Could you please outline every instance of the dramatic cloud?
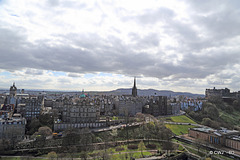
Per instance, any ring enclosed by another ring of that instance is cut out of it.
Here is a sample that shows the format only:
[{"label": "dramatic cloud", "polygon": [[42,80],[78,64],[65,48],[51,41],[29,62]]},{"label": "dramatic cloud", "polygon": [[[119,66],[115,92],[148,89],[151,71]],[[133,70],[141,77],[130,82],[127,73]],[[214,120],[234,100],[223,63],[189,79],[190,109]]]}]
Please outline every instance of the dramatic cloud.
[{"label": "dramatic cloud", "polygon": [[80,1],[44,0],[40,2],[25,0],[20,1],[4,0],[0,2],[0,66],[1,88],[6,88],[14,81],[26,88],[77,90],[84,88],[91,90],[107,90],[132,86],[132,76],[139,76],[138,88],[167,89],[177,91],[186,91],[198,93],[204,93],[205,88],[209,88],[215,86],[220,88],[227,87],[235,91],[240,89],[239,65],[240,61],[240,27],[239,10],[240,2],[236,0],[230,1],[225,0],[195,1],[185,0],[159,1],[155,0],[147,1]]}]

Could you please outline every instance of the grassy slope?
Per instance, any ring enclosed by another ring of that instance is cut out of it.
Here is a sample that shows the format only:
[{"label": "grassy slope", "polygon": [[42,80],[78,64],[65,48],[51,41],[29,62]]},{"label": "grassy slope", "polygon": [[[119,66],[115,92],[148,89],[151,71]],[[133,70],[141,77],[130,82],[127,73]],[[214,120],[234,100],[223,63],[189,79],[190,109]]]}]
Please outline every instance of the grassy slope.
[{"label": "grassy slope", "polygon": [[[165,126],[171,130],[174,134],[178,135],[187,134],[188,132],[188,128],[194,128],[194,126],[188,125],[179,125],[165,124]],[[195,122],[186,116],[185,115],[182,115],[178,116],[168,117],[164,120],[167,121],[178,122],[182,123],[180,122],[185,123],[191,123],[196,124],[196,122]]]},{"label": "grassy slope", "polygon": [[186,116],[184,115],[180,115],[182,116],[175,116],[171,117],[171,120],[174,122],[178,122],[187,123],[191,123],[196,124],[196,122],[195,122]]},{"label": "grassy slope", "polygon": [[188,125],[179,125],[165,124],[165,126],[171,130],[174,134],[178,135],[187,134],[188,132],[188,128],[194,128],[194,126]]},{"label": "grassy slope", "polygon": [[219,109],[219,117],[226,122],[231,124],[240,126],[240,112],[235,110],[234,109],[233,113],[228,113]]},{"label": "grassy slope", "polygon": [[[141,152],[134,152],[135,151],[142,151],[139,149],[128,149],[127,146],[129,145],[122,145],[120,146],[114,147],[107,149],[107,150],[109,154],[114,154],[109,156],[112,157],[109,159],[115,159],[113,160],[122,159],[126,153],[126,152],[133,152],[135,153],[130,154],[128,153],[128,157],[130,160],[130,155],[134,157],[135,158],[140,158],[141,156]],[[105,152],[103,151],[105,150],[95,150],[93,151],[88,153],[90,156],[94,154],[101,153]],[[147,150],[151,150],[150,148],[146,148],[146,150],[143,151],[145,156],[149,155],[153,155],[148,151],[145,151]],[[153,142],[153,144],[156,144],[157,148],[155,149],[161,150],[161,146],[160,148],[159,143]],[[117,148],[122,148],[125,150],[119,151],[114,150]],[[130,143],[133,144],[137,145],[140,143]],[[145,145],[147,144],[146,142]]]}]

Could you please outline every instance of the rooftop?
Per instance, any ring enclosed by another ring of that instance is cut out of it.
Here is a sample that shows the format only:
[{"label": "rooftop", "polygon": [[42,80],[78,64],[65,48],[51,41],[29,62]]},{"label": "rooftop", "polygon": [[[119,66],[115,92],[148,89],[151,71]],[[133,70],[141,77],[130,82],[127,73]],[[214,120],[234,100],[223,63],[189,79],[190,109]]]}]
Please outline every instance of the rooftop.
[{"label": "rooftop", "polygon": [[239,134],[239,131],[235,130],[229,130],[225,128],[222,128],[219,130],[214,129],[210,128],[205,127],[201,128],[191,128],[191,130],[192,130],[208,133],[212,133],[218,136],[227,135],[234,135]]},{"label": "rooftop", "polygon": [[208,133],[216,131],[217,130],[215,130],[211,128],[204,127],[202,128],[191,128],[191,130],[194,130],[202,132]]}]

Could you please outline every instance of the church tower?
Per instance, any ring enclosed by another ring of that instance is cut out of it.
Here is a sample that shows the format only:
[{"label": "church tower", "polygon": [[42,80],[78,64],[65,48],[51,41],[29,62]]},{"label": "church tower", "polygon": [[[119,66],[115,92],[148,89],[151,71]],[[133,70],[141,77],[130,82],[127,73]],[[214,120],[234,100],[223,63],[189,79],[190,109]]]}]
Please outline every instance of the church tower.
[{"label": "church tower", "polygon": [[132,89],[132,96],[135,97],[137,96],[137,92],[136,83],[136,77],[134,77],[134,85]]},{"label": "church tower", "polygon": [[12,84],[14,85],[10,87],[10,96],[13,97],[16,95],[17,91],[17,86],[16,88],[15,83]]}]

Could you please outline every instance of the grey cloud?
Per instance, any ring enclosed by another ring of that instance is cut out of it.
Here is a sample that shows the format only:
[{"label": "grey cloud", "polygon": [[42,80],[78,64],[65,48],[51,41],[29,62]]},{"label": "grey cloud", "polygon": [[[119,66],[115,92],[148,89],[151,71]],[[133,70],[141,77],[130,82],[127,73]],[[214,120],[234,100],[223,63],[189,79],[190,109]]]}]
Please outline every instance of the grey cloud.
[{"label": "grey cloud", "polygon": [[35,89],[46,88],[46,86],[52,83],[52,79],[48,78],[43,80],[42,79],[34,78],[32,79],[17,79],[17,81],[16,85],[22,88],[29,88],[29,84],[31,84],[31,86]]},{"label": "grey cloud", "polygon": [[[205,17],[201,13],[209,11],[214,8],[215,0],[210,5],[202,6],[195,3],[189,5],[194,8],[189,12],[192,23],[185,23],[174,19],[177,13],[167,8],[160,8],[156,10],[143,11],[145,12],[139,16],[126,16],[121,19],[130,21],[133,20],[140,25],[144,32],[145,23],[150,26],[155,25],[158,21],[164,22],[164,33],[169,35],[177,41],[180,46],[170,47],[166,47],[167,51],[161,50],[155,55],[141,50],[156,47],[165,39],[158,31],[153,31],[144,37],[141,37],[136,31],[128,34],[130,38],[136,44],[126,44],[119,38],[112,35],[108,35],[104,38],[96,33],[79,33],[52,35],[51,36],[62,39],[62,45],[49,46],[50,40],[37,41],[35,46],[27,41],[27,36],[19,30],[13,30],[0,28],[0,52],[1,56],[0,63],[0,68],[10,70],[19,70],[25,68],[30,68],[69,72],[68,77],[76,77],[80,73],[87,73],[104,72],[117,73],[132,76],[140,75],[161,78],[172,76],[172,81],[176,81],[182,78],[197,78],[202,79],[212,74],[216,74],[234,64],[239,64],[240,60],[239,54],[240,48],[230,51],[226,48],[231,47],[231,43],[227,40],[238,36],[240,32],[239,26],[240,26],[238,18],[239,11],[231,5],[222,10],[214,12]],[[178,53],[182,53],[183,57],[177,64],[173,63]],[[186,85],[186,81],[182,80],[173,84],[177,85]],[[26,74],[40,74],[30,70],[26,70]],[[194,30],[194,25],[199,26],[201,31]],[[206,34],[205,38],[199,37],[202,31]],[[171,56],[167,54],[169,50],[176,52]],[[117,27],[112,30],[121,33]],[[68,83],[68,80],[62,79],[61,82]],[[223,80],[229,76],[222,75]],[[72,44],[80,48],[75,48],[71,47]],[[194,84],[194,80],[188,82]],[[197,10],[198,14],[192,10]],[[229,77],[234,77],[232,73]]]},{"label": "grey cloud", "polygon": [[137,39],[137,43],[135,47],[136,48],[140,48],[138,49],[144,48],[148,48],[157,47],[159,45],[160,39],[158,38],[160,38],[158,34],[154,33],[151,33],[149,34],[143,38],[135,39],[136,41]]},{"label": "grey cloud", "polygon": [[[221,72],[216,74],[219,78],[223,79],[226,79],[234,77],[235,73],[224,72]],[[230,68],[231,68],[231,67],[230,66]]]},{"label": "grey cloud", "polygon": [[25,74],[36,75],[43,75],[43,71],[42,70],[30,69],[28,68],[25,72]]},{"label": "grey cloud", "polygon": [[59,4],[59,0],[49,0],[46,2],[52,6],[58,6]]},{"label": "grey cloud", "polygon": [[240,14],[240,12],[236,10],[232,10],[231,8],[220,12],[217,12],[213,14],[210,16],[205,17],[201,16],[196,16],[195,19],[196,23],[202,24],[206,32],[211,39],[212,40],[217,40],[221,42],[225,39],[232,38],[230,37],[236,36],[240,34],[240,30],[238,26],[240,25],[240,21],[238,18]]},{"label": "grey cloud", "polygon": [[224,81],[222,80],[216,79],[218,80],[208,80],[208,84],[211,85],[225,85]]},{"label": "grey cloud", "polygon": [[193,0],[195,1],[189,0],[185,0],[185,2],[194,10],[191,12],[195,12],[199,14],[205,13],[205,14],[210,12],[227,8],[238,9],[240,4],[238,0],[231,0],[231,3],[230,1],[222,0],[210,0],[212,1],[206,0]]},{"label": "grey cloud", "polygon": [[134,17],[133,18],[137,20],[142,24],[151,24],[151,25],[156,23],[160,21],[162,22],[166,22],[170,19],[171,19],[175,16],[175,12],[173,10],[166,8],[162,7],[155,10],[147,10],[142,14],[140,16]]},{"label": "grey cloud", "polygon": [[65,78],[58,78],[58,80],[57,81],[61,84],[67,84],[72,82],[68,79],[66,78]]},{"label": "grey cloud", "polygon": [[[238,17],[239,17],[240,13],[239,9],[240,5],[240,2],[236,0],[231,1],[231,3],[221,0],[223,1],[217,1],[213,0],[211,1],[188,1],[186,2],[190,3],[191,14],[191,18],[195,24],[201,28],[203,33],[208,38],[204,40],[206,41],[200,42],[200,46],[205,43],[206,44],[202,46],[203,49],[207,47],[213,46],[217,47],[221,46],[226,45],[226,42],[240,34],[240,30],[238,26],[240,26],[240,21]],[[196,46],[191,46],[190,44],[190,47],[198,47]],[[201,5],[198,4],[201,3]]]},{"label": "grey cloud", "polygon": [[237,88],[238,89],[240,85],[240,76],[238,75],[234,75],[236,76],[232,76],[231,79],[231,83],[228,85],[232,88],[234,88],[235,92]]},{"label": "grey cloud", "polygon": [[[30,49],[24,49],[24,47],[20,48],[22,55],[20,59],[13,59],[12,64],[15,64],[9,66],[2,60],[2,68],[13,68],[17,69],[29,67],[30,68],[52,70],[69,72],[82,73],[109,72],[114,73],[118,73],[132,76],[135,75],[141,75],[161,78],[173,75],[177,79],[182,77],[203,78],[210,74],[223,69],[225,65],[238,62],[235,56],[229,56],[227,60],[223,54],[217,57],[215,54],[203,55],[186,54],[180,64],[176,66],[171,63],[166,63],[163,57],[165,53],[160,51],[157,55],[153,55],[144,52],[136,53],[132,50],[132,47],[137,48],[136,46],[127,46],[118,38],[112,36],[107,39],[103,39],[97,35],[89,35],[85,36],[77,35],[71,37],[70,41],[80,47],[84,48],[84,50],[72,48],[66,44],[66,46],[49,47],[45,43],[40,41],[38,46],[33,46],[29,44]],[[6,58],[14,57],[18,54],[10,51]],[[146,45],[144,40],[139,42],[139,45]],[[151,36],[147,36],[146,39],[151,39]],[[108,46],[109,41],[113,47]]]},{"label": "grey cloud", "polygon": [[152,80],[143,80],[140,78],[141,79],[137,79],[137,84],[143,86],[158,86],[159,84],[159,82]]},{"label": "grey cloud", "polygon": [[67,76],[72,77],[82,77],[82,75],[75,73],[68,73]]},{"label": "grey cloud", "polygon": [[[71,9],[73,8],[78,9],[82,9],[87,7],[88,6],[80,1],[76,3],[77,2],[71,1],[67,1],[51,0],[47,0],[45,4],[42,6],[43,8],[46,7],[58,7],[60,10],[60,6],[62,8],[67,8]],[[59,13],[61,13],[60,11]]]},{"label": "grey cloud", "polygon": [[29,52],[28,48],[31,48],[32,45],[31,44],[26,42],[26,36],[22,33],[22,29],[16,30],[11,30],[3,28],[0,28],[0,52],[1,56],[0,61],[0,68],[9,70],[13,71],[14,70],[21,69],[26,67],[30,67],[30,69],[32,65],[31,64],[32,62],[30,58],[33,55]]}]

